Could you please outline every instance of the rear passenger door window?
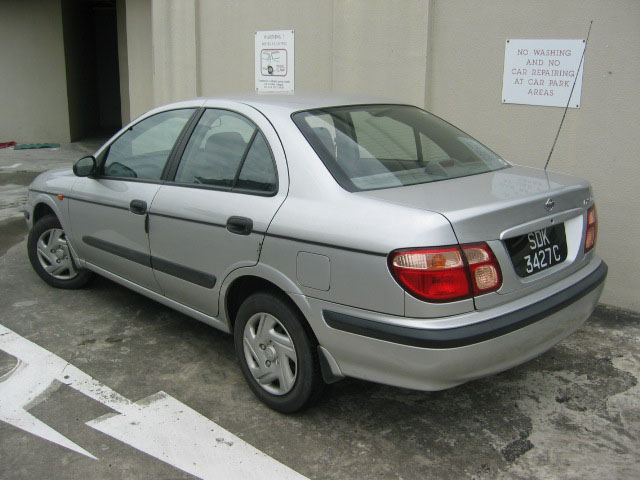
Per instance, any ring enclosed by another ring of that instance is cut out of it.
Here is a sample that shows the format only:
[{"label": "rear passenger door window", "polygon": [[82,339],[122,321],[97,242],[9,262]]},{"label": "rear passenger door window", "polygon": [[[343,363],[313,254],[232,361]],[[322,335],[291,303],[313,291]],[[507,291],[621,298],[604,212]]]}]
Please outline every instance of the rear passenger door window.
[{"label": "rear passenger door window", "polygon": [[271,152],[264,137],[255,124],[243,116],[227,110],[207,109],[200,119],[189,140],[175,175],[175,182],[184,185],[210,186],[214,188],[252,193],[268,194],[275,193],[277,185],[277,176]]},{"label": "rear passenger door window", "polygon": [[245,160],[236,182],[234,188],[250,191],[271,192],[275,192],[277,178],[270,151],[265,139],[261,132],[257,131],[256,135],[248,152]]}]

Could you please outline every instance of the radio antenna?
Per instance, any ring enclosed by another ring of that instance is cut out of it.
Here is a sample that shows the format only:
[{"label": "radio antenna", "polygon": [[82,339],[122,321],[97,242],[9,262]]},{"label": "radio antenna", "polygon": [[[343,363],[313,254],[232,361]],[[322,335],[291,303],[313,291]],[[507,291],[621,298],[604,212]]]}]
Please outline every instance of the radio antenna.
[{"label": "radio antenna", "polygon": [[584,47],[578,68],[576,72],[570,94],[557,132],[552,146],[545,164],[544,168],[545,172],[550,160],[557,141],[571,101],[571,99],[580,70],[582,65],[586,50],[593,21],[591,19]]}]

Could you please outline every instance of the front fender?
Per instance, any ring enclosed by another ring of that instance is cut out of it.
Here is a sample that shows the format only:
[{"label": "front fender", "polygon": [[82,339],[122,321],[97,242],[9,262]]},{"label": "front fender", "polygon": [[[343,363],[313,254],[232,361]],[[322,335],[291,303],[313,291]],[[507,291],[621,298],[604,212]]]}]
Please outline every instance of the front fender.
[{"label": "front fender", "polygon": [[33,228],[34,223],[39,210],[44,205],[55,214],[65,232],[71,253],[77,265],[82,265],[82,261],[78,256],[77,252],[74,247],[74,239],[71,231],[70,224],[68,203],[69,201],[64,195],[60,194],[63,198],[59,199],[57,194],[43,192],[39,191],[29,190],[27,201],[24,212],[28,212],[28,217],[26,220],[29,231]]},{"label": "front fender", "polygon": [[27,202],[25,206],[25,211],[29,213],[29,217],[27,223],[30,231],[33,226],[35,217],[35,216],[40,205],[46,205],[58,218],[65,232],[69,232],[68,211],[68,202],[63,197],[63,200],[59,200],[56,195],[35,190],[29,190],[28,195]]},{"label": "front fender", "polygon": [[[30,215],[26,222],[30,230],[33,226],[34,220],[34,215],[37,211],[37,206],[43,204],[53,211],[58,218],[70,241],[72,241],[71,235],[67,195],[71,192],[73,185],[77,181],[77,177],[73,174],[72,169],[67,167],[48,171],[41,174],[35,178],[29,187],[27,201],[25,207],[25,211]],[[63,195],[61,200],[58,195]]]}]

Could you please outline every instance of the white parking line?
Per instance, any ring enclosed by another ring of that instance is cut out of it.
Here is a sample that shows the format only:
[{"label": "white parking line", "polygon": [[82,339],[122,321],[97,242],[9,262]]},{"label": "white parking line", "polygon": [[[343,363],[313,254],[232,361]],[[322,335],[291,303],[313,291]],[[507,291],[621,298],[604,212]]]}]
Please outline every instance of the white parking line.
[{"label": "white parking line", "polygon": [[263,453],[166,393],[159,392],[135,403],[102,384],[66,361],[0,324],[0,349],[19,359],[16,367],[0,378],[0,420],[49,441],[96,460],[95,456],[30,414],[27,410],[45,398],[56,380],[118,412],[105,415],[86,423],[91,427],[181,470],[203,479],[265,479],[302,480],[306,478],[283,464]]},{"label": "white parking line", "polygon": [[10,166],[0,166],[0,169],[11,169],[16,168],[21,165],[21,163],[17,163]]}]

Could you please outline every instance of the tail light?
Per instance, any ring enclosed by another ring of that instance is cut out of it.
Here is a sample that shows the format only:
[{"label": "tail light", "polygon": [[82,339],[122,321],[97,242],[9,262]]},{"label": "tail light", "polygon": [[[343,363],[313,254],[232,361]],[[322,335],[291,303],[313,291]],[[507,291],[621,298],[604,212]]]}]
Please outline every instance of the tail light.
[{"label": "tail light", "polygon": [[488,245],[483,243],[472,245],[463,245],[462,249],[467,260],[474,295],[478,295],[490,292],[499,289],[502,284],[501,270],[496,259]]},{"label": "tail light", "polygon": [[484,243],[458,246],[442,247],[430,249],[402,250],[391,253],[389,262],[391,271],[398,282],[405,290],[418,298],[432,302],[447,302],[463,299],[497,290],[502,284],[500,268],[490,248]]},{"label": "tail light", "polygon": [[594,205],[588,209],[587,216],[587,227],[586,231],[584,249],[585,253],[593,249],[596,243],[598,230],[597,225],[597,214],[595,205]]}]

